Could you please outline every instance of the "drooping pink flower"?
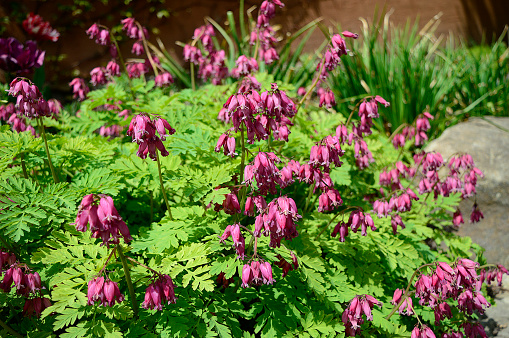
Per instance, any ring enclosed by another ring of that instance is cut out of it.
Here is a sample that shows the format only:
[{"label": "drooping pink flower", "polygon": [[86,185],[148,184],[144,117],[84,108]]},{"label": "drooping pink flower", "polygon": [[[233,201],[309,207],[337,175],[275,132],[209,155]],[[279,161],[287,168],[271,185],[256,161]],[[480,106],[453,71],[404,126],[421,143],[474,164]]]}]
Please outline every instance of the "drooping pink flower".
[{"label": "drooping pink flower", "polygon": [[232,76],[238,78],[241,76],[245,76],[253,72],[258,70],[258,64],[255,58],[249,58],[244,55],[240,55],[236,62],[237,67],[232,70]]},{"label": "drooping pink flower", "polygon": [[44,116],[51,116],[52,114],[48,102],[44,100],[37,86],[28,82],[21,78],[15,78],[10,84],[9,90],[7,91],[9,95],[16,97],[16,109],[28,118],[32,119]]},{"label": "drooping pink flower", "polygon": [[453,225],[457,227],[461,226],[460,225],[460,224],[464,224],[464,222],[461,211],[458,209],[453,215]]},{"label": "drooping pink flower", "polygon": [[476,223],[480,221],[480,220],[484,218],[484,216],[483,214],[476,203],[475,202],[472,208],[472,212],[470,218],[470,223]]},{"label": "drooping pink flower", "polygon": [[69,84],[72,88],[73,93],[74,95],[73,97],[78,99],[81,101],[85,100],[87,95],[89,91],[89,89],[85,82],[82,78],[74,78]]},{"label": "drooping pink flower", "polygon": [[164,303],[170,304],[171,303],[175,304],[177,300],[174,290],[175,286],[170,276],[168,275],[160,275],[159,278],[147,287],[145,294],[144,302],[142,303],[142,307],[146,309],[153,309],[162,310],[163,304]]},{"label": "drooping pink flower", "polygon": [[343,313],[342,320],[345,326],[346,334],[348,336],[355,336],[361,333],[360,327],[364,322],[363,314],[369,322],[373,320],[372,312],[371,311],[374,305],[382,306],[382,303],[377,300],[373,297],[369,295],[356,295],[351,301],[348,307]]},{"label": "drooping pink flower", "polygon": [[95,68],[91,70],[90,75],[91,75],[91,79],[90,83],[94,86],[106,84],[107,80],[106,79],[106,72],[104,68],[102,67],[95,67]]},{"label": "drooping pink flower", "polygon": [[144,53],[144,49],[143,44],[141,41],[136,41],[133,45],[131,50],[131,54],[132,53],[138,56],[142,55]]},{"label": "drooping pink flower", "polygon": [[23,309],[23,316],[30,317],[34,315],[38,317],[40,316],[43,310],[51,306],[51,304],[50,300],[44,297],[34,297],[36,298],[26,299],[25,302]]},{"label": "drooping pink flower", "polygon": [[88,282],[88,286],[87,297],[88,298],[87,305],[93,305],[99,302],[99,305],[112,307],[115,303],[120,303],[124,300],[124,296],[121,294],[117,283],[103,277],[98,277]]},{"label": "drooping pink flower", "polygon": [[155,78],[155,85],[158,87],[162,87],[172,85],[170,84],[174,83],[174,79],[173,78],[169,72],[164,72],[160,74],[158,74]]},{"label": "drooping pink flower", "polygon": [[[155,161],[157,157],[157,151],[159,151],[162,156],[168,156],[169,154],[162,142],[168,134],[171,135],[175,133],[175,131],[166,120],[158,116],[154,122],[146,113],[142,113],[133,117],[129,126],[127,133],[127,135],[132,137],[133,142],[137,142],[139,146],[137,154],[140,158],[145,159],[148,154],[150,158]],[[156,135],[156,131],[159,133],[160,137]]]},{"label": "drooping pink flower", "polygon": [[120,66],[113,60],[107,63],[105,74],[109,76],[119,76],[120,74]]},{"label": "drooping pink flower", "polygon": [[244,258],[245,246],[245,240],[240,230],[240,224],[236,223],[235,224],[227,226],[222,236],[220,236],[220,242],[222,243],[231,236],[233,241],[233,246],[235,249],[237,253],[239,259],[243,260]]},{"label": "drooping pink flower", "polygon": [[132,239],[128,227],[119,214],[114,205],[111,197],[106,195],[97,195],[91,194],[84,197],[79,207],[75,223],[77,230],[83,232],[87,231],[87,225],[90,225],[90,229],[92,233],[91,238],[99,238],[103,241],[102,245],[116,244],[119,243],[119,237],[123,237],[125,243],[129,243]]},{"label": "drooping pink flower", "polygon": [[428,327],[424,325],[421,327],[417,326],[412,330],[411,334],[411,338],[436,338],[436,337],[433,331]]},{"label": "drooping pink flower", "polygon": [[99,26],[95,23],[94,23],[87,29],[86,33],[89,37],[91,39],[96,39],[99,35],[100,30]]}]

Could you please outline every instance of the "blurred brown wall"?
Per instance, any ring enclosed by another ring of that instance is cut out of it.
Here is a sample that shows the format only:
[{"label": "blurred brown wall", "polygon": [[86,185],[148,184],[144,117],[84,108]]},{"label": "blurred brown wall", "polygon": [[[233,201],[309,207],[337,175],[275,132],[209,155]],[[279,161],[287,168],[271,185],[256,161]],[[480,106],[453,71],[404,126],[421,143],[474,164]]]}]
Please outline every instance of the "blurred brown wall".
[{"label": "blurred brown wall", "polygon": [[[0,15],[7,15],[14,10],[39,13],[63,34],[57,43],[45,42],[41,48],[47,50],[47,55],[66,55],[58,65],[59,72],[80,74],[86,77],[89,70],[105,62],[106,49],[96,45],[86,37],[85,31],[94,21],[109,26],[116,25],[128,9],[142,24],[156,30],[167,48],[172,50],[174,55],[181,57],[182,48],[175,45],[175,41],[188,41],[192,35],[194,28],[204,23],[203,17],[209,16],[224,26],[226,19],[226,11],[231,10],[237,15],[239,0],[191,0],[177,1],[171,0],[133,1],[127,6],[120,0],[111,0],[104,4],[100,1],[91,1],[93,9],[71,12],[65,9],[73,4],[73,0],[58,1],[2,0],[0,4]],[[375,11],[395,9],[390,18],[394,24],[404,24],[409,18],[412,22],[419,17],[422,26],[439,12],[443,13],[437,33],[454,34],[479,41],[484,34],[489,37],[500,34],[504,26],[509,24],[509,0],[325,0],[308,1],[302,0],[287,0],[285,8],[276,10],[277,16],[273,22],[282,25],[281,33],[293,32],[317,17],[322,17],[325,25],[335,27],[339,23],[343,29],[359,32],[360,23],[359,17],[364,17],[371,21]],[[307,51],[312,51],[323,42],[323,34],[317,29],[307,45]],[[261,0],[245,0],[245,9],[261,4]],[[9,32],[24,40],[20,35],[23,31],[11,25]],[[170,16],[159,19],[156,14],[162,10],[166,10]],[[130,43],[126,43],[124,47],[126,55],[130,55]],[[252,15],[256,17],[257,10]]]}]

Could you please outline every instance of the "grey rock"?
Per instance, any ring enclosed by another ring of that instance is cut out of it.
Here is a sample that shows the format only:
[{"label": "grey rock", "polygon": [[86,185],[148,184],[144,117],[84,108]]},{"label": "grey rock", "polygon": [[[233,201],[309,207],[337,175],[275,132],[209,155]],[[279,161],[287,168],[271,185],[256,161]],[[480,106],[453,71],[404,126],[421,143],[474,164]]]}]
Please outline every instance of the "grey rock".
[{"label": "grey rock", "polygon": [[[502,264],[509,268],[509,118],[503,117],[485,117],[485,119],[475,118],[447,129],[440,137],[429,144],[425,151],[435,151],[440,152],[445,160],[457,153],[470,153],[477,167],[483,171],[485,178],[477,181],[477,204],[485,216],[479,223],[473,224],[468,222],[474,201],[466,200],[461,203],[460,208],[465,222],[458,231],[458,235],[471,237],[473,241],[486,249],[485,253],[488,263]],[[495,296],[496,305],[487,309],[484,319],[481,321],[489,337],[500,337],[509,338],[509,276],[504,275],[503,286]]]},{"label": "grey rock", "polygon": [[464,201],[460,206],[465,222],[458,231],[459,235],[471,237],[473,241],[486,249],[485,255],[489,263],[499,263],[509,266],[509,156],[509,118],[503,117],[486,117],[485,120],[478,118],[474,118],[446,129],[440,137],[429,144],[425,151],[435,151],[440,152],[445,160],[456,153],[470,153],[477,167],[483,171],[485,178],[477,181],[477,202],[485,218],[476,224],[469,223],[471,209],[474,201],[470,200]]},{"label": "grey rock", "polygon": [[485,327],[485,331],[489,337],[505,338],[509,338],[509,276],[504,274],[502,282],[502,287],[498,289],[495,295],[495,305],[487,309],[485,313],[485,318],[481,320],[481,324]]}]

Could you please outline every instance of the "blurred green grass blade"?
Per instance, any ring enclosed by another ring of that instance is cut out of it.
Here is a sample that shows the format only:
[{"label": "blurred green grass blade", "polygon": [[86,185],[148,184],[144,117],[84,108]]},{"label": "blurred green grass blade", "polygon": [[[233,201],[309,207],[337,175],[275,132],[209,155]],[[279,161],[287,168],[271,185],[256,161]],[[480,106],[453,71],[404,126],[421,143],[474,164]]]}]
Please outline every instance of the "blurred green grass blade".
[{"label": "blurred green grass blade", "polygon": [[240,54],[244,54],[243,49],[241,45],[241,42],[237,34],[237,30],[235,21],[234,17],[233,12],[229,11],[227,13],[227,17],[229,24],[231,33],[234,39]]},{"label": "blurred green grass blade", "polygon": [[239,23],[240,27],[241,41],[245,41],[246,37],[246,31],[244,17],[245,13],[244,12],[244,0],[240,0],[239,7]]},{"label": "blurred green grass blade", "polygon": [[209,22],[218,30],[223,37],[227,43],[229,49],[228,66],[231,70],[235,65],[236,58],[235,47],[233,42],[230,37],[227,33],[216,21],[211,18],[207,16],[206,19]]}]

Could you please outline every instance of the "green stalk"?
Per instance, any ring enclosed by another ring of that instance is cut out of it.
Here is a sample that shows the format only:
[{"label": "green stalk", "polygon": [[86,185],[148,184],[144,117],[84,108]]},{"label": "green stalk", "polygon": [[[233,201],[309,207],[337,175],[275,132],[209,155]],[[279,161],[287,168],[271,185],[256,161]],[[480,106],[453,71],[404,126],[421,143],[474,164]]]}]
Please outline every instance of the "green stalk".
[{"label": "green stalk", "polygon": [[[241,161],[241,166],[240,175],[242,181],[244,177],[245,163],[245,159],[246,151],[244,135],[244,129],[242,125],[241,128],[241,144],[242,148]],[[241,190],[241,205],[243,205],[245,201],[247,192],[247,188],[244,186]]]},{"label": "green stalk", "polygon": [[134,288],[132,283],[130,274],[126,258],[123,253],[122,248],[120,244],[117,244],[116,246],[119,257],[121,260],[124,271],[126,282],[128,286],[134,316],[136,320],[138,317],[138,309],[135,292],[134,293]]},{"label": "green stalk", "polygon": [[159,178],[162,192],[168,212],[170,220],[173,221],[173,217],[171,211],[171,210],[167,196],[165,191],[164,184],[162,178],[161,166],[159,158],[159,154],[160,153],[156,152],[156,157],[158,168]]},{"label": "green stalk", "polygon": [[310,189],[308,195],[306,199],[306,201],[304,209],[303,208],[304,213],[307,213],[308,207],[311,199],[313,195],[313,187],[310,187]]},{"label": "green stalk", "polygon": [[23,338],[23,336],[15,331],[4,322],[0,319],[0,326],[2,327],[12,335],[16,337]]},{"label": "green stalk", "polygon": [[14,249],[1,235],[0,238],[0,242],[3,244],[4,248],[17,255],[19,255],[19,254],[17,251],[16,253]]},{"label": "green stalk", "polygon": [[39,127],[41,135],[42,135],[44,141],[45,149],[48,159],[48,163],[53,177],[54,183],[59,183],[59,180],[57,176],[54,168],[52,162],[47,142],[47,138],[45,132],[44,126],[42,121],[42,117],[38,117],[37,119],[37,123]]},{"label": "green stalk", "polygon": [[20,157],[21,163],[23,174],[25,179],[28,179],[28,175],[25,161],[24,157],[24,153],[20,153]]},{"label": "green stalk", "polygon": [[245,16],[244,9],[244,0],[240,0],[239,9],[239,21],[241,36],[241,40],[243,41],[246,36],[246,32],[244,20],[244,14]]},{"label": "green stalk", "polygon": [[191,83],[191,87],[193,91],[196,89],[195,81],[194,70],[194,64],[192,61],[190,64]]},{"label": "green stalk", "polygon": [[139,23],[140,22],[136,22],[136,24],[138,27],[142,35],[142,40],[146,54],[150,64],[153,69],[155,76],[158,76],[158,72],[156,63],[154,61],[150,52],[149,46],[148,46],[146,38],[142,27]]},{"label": "green stalk", "polygon": [[392,311],[389,314],[389,315],[384,319],[389,320],[393,314],[397,311],[403,302],[409,295],[408,293],[411,285],[412,285],[413,280],[421,269],[428,266],[433,266],[436,264],[434,263],[429,263],[423,265],[416,269],[411,277],[406,289],[405,290],[403,294],[404,295],[398,304],[396,304]]},{"label": "green stalk", "polygon": [[110,40],[115,44],[115,47],[117,51],[120,62],[127,77],[128,82],[131,93],[131,95],[134,102],[136,100],[135,93],[133,89],[133,86],[130,77],[129,77],[125,62],[123,58],[118,44],[115,37],[112,35]]}]

